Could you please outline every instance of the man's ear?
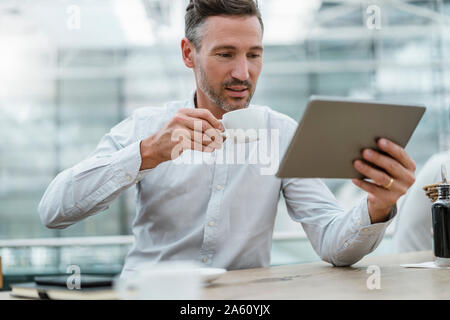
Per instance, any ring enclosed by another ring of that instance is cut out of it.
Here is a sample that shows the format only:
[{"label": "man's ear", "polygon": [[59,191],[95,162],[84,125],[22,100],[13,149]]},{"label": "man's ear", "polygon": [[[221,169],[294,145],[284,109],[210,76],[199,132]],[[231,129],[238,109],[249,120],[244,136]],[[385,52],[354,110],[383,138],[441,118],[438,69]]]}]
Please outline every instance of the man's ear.
[{"label": "man's ear", "polygon": [[194,60],[195,52],[195,48],[192,42],[187,39],[188,38],[182,38],[181,43],[182,57],[185,65],[189,68],[194,68],[195,66],[195,58]]}]

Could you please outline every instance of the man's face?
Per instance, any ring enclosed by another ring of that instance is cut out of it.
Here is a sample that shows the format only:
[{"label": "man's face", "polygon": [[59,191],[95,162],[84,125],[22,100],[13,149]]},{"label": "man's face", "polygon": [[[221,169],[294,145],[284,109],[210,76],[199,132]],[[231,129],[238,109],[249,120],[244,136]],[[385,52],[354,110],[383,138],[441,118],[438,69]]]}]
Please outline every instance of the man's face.
[{"label": "man's face", "polygon": [[258,18],[253,16],[236,17],[224,16],[214,16],[208,18],[200,29],[201,39],[201,49],[195,52],[195,65],[194,69],[198,88],[210,101],[225,111],[231,111],[244,108],[248,106],[256,88],[256,84],[262,68],[262,31]]}]

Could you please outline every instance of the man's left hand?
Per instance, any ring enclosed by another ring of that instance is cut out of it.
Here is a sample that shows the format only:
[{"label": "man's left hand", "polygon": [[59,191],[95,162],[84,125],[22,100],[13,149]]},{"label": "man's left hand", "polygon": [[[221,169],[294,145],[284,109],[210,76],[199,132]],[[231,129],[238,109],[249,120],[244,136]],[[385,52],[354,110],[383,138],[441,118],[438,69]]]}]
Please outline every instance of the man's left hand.
[{"label": "man's left hand", "polygon": [[385,152],[388,156],[371,149],[365,149],[362,154],[364,160],[377,166],[385,171],[378,170],[363,161],[359,160],[354,161],[354,168],[367,178],[372,180],[372,182],[356,179],[352,179],[354,184],[368,193],[368,207],[371,223],[374,223],[386,221],[392,208],[400,197],[406,193],[409,188],[415,181],[414,175],[416,168],[415,163],[403,148],[389,140],[385,139],[379,139],[377,143],[381,151]]}]

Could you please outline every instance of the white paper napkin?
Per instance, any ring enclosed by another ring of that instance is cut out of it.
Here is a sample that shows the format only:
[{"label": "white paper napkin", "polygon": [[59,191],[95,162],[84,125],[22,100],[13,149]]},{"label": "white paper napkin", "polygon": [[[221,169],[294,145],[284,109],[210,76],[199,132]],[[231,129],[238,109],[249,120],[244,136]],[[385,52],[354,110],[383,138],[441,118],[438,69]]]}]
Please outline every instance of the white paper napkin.
[{"label": "white paper napkin", "polygon": [[404,264],[400,265],[401,267],[410,268],[421,268],[440,269],[450,269],[450,267],[443,267],[436,265],[435,261],[429,261],[431,262],[427,262],[415,264]]}]

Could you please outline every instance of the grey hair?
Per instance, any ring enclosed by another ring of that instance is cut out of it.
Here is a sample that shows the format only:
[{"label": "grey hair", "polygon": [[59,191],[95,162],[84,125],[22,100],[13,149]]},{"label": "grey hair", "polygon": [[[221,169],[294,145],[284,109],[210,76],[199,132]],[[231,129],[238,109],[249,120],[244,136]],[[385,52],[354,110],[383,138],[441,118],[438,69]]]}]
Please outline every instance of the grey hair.
[{"label": "grey hair", "polygon": [[256,16],[260,23],[262,31],[264,33],[264,26],[258,4],[257,0],[190,0],[190,2],[186,9],[185,20],[185,37],[192,42],[197,50],[200,50],[201,46],[202,35],[199,30],[209,16]]}]

